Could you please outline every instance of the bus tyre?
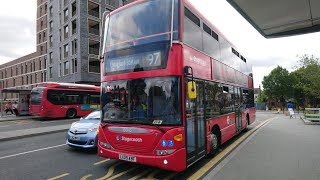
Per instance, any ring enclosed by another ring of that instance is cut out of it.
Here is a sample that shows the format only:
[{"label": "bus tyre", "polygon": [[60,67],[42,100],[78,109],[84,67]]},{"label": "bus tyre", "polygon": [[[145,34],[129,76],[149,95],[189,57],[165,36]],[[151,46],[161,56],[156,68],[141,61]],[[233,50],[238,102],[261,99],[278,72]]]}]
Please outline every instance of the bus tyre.
[{"label": "bus tyre", "polygon": [[66,112],[66,117],[72,119],[70,118],[75,118],[77,114],[77,113],[75,109],[68,109],[67,114]]},{"label": "bus tyre", "polygon": [[215,129],[211,132],[210,137],[210,151],[209,156],[212,157],[218,153],[220,146],[220,135],[217,129]]}]

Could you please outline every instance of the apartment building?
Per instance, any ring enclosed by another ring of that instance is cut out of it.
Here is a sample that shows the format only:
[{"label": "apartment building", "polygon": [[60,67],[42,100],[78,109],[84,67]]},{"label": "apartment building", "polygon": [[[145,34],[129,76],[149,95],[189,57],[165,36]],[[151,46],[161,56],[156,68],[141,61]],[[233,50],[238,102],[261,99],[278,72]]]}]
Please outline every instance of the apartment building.
[{"label": "apartment building", "polygon": [[[0,65],[0,89],[4,88],[31,89],[41,82],[50,81],[76,83],[93,84],[97,85],[100,84],[100,64],[99,59],[100,33],[102,25],[102,16],[105,11],[110,12],[117,8],[133,1],[134,0],[37,0],[37,19],[36,24],[37,28],[36,52],[27,55],[4,64]],[[17,98],[15,94],[4,94],[5,99]]]}]

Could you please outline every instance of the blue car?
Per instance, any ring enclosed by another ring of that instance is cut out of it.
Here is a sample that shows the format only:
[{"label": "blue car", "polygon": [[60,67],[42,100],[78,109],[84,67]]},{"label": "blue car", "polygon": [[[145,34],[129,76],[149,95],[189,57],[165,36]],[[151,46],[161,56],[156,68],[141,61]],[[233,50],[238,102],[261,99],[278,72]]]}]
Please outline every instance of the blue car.
[{"label": "blue car", "polygon": [[70,147],[79,148],[97,148],[97,136],[98,128],[100,123],[101,111],[93,111],[93,112],[86,116],[81,118],[79,121],[73,123],[68,131],[66,139],[66,144],[70,146]]}]

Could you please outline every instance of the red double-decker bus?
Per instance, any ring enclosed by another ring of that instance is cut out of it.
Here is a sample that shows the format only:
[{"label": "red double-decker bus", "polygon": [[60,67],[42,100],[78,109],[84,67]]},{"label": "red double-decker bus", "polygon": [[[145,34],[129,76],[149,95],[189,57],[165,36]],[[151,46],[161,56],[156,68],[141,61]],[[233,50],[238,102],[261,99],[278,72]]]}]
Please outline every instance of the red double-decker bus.
[{"label": "red double-decker bus", "polygon": [[154,166],[164,169],[176,171],[182,171],[204,156],[216,154],[221,145],[242,131],[255,121],[255,111],[253,99],[253,80],[251,70],[251,66],[247,65],[246,58],[198,11],[186,0],[138,0],[114,11],[105,16],[101,52],[102,90],[101,94],[102,110],[102,118],[99,130],[98,156]]},{"label": "red double-decker bus", "polygon": [[95,110],[100,108],[100,87],[92,85],[77,84],[69,83],[65,83],[47,82],[38,85],[38,86],[32,89],[30,99],[30,105],[29,110],[31,115],[36,116],[51,118],[61,118],[65,117],[69,118],[73,118],[77,116],[82,116],[86,115]]}]

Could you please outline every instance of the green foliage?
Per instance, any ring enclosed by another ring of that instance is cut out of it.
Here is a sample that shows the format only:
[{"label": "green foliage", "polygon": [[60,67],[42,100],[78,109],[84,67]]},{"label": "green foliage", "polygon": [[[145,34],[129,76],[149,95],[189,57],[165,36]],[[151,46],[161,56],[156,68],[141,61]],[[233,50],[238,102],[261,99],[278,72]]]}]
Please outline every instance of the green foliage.
[{"label": "green foliage", "polygon": [[319,103],[320,97],[320,63],[319,58],[317,58],[312,55],[311,56],[307,55],[302,55],[304,56],[300,56],[298,61],[299,65],[296,70],[290,73],[285,69],[279,66],[272,70],[270,74],[264,77],[262,82],[264,89],[265,96],[266,96],[270,99],[274,99],[283,96],[287,99],[293,97],[297,101],[303,99],[305,99],[307,103],[311,104],[313,106],[317,106],[317,99]]},{"label": "green foliage", "polygon": [[265,91],[262,90],[260,94],[259,94],[257,98],[257,102],[262,103],[267,102],[269,98],[268,97],[265,92]]},{"label": "green foliage", "polygon": [[269,75],[265,76],[264,77],[262,82],[264,89],[266,97],[267,96],[270,98],[280,98],[281,96],[285,96],[283,97],[286,98],[290,97],[293,93],[292,88],[293,84],[292,76],[290,76],[288,70],[285,69],[280,66],[279,66],[274,69],[273,69]]}]

